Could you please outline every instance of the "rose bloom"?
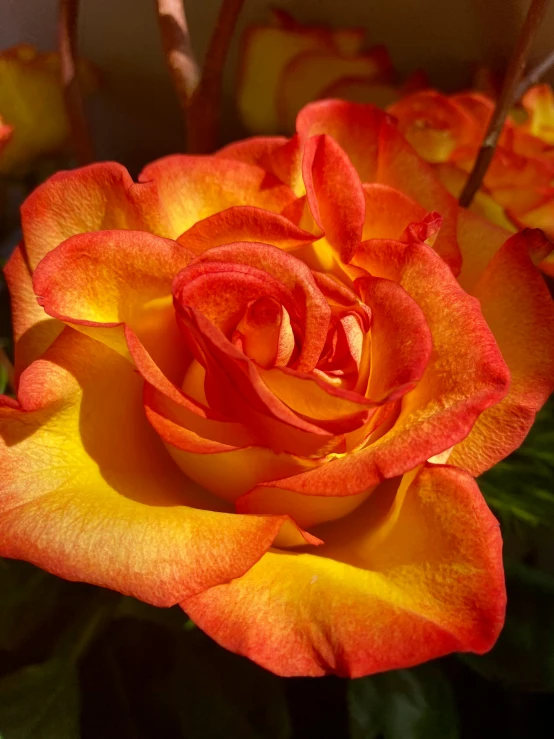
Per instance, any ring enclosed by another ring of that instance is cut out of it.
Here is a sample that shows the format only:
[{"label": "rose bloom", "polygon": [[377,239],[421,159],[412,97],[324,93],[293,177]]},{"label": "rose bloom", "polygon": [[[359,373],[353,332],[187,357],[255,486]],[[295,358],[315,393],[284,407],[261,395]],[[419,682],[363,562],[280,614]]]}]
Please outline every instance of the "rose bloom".
[{"label": "rose bloom", "polygon": [[[38,157],[56,152],[64,146],[69,134],[69,124],[65,110],[62,87],[59,55],[53,52],[45,53],[38,52],[32,45],[20,44],[0,52],[0,174],[23,174]],[[81,83],[85,92],[91,92],[97,84],[97,75],[88,62],[80,61]]]},{"label": "rose bloom", "polygon": [[[542,228],[550,238],[554,238],[554,95],[549,85],[536,85],[523,96],[521,107],[516,109],[504,127],[490,167],[472,204],[471,209],[512,232],[527,226]],[[388,108],[398,120],[400,130],[423,158],[435,165],[438,176],[453,195],[459,195],[475,160],[494,108],[493,100],[479,93],[471,92],[448,96],[431,90],[411,94]],[[544,271],[554,276],[554,258],[541,264]]]},{"label": "rose bloom", "polygon": [[329,100],[305,107],[293,138],[255,138],[230,145],[211,157],[173,155],[147,166],[135,184],[122,166],[108,162],[54,175],[30,196],[21,210],[24,239],[5,268],[13,305],[18,400],[3,399],[0,554],[30,561],[62,577],[112,588],[161,607],[177,604],[217,642],[282,675],[360,675],[412,665],[454,651],[484,652],[492,646],[503,624],[505,601],[499,528],[472,478],[518,447],[552,388],[554,373],[554,305],[536,265],[552,247],[539,229],[512,235],[461,208],[398,131],[392,119],[374,107]]},{"label": "rose bloom", "polygon": [[[274,9],[271,13],[271,23],[267,25],[256,25],[248,28],[241,42],[241,57],[237,88],[237,105],[243,123],[252,134],[270,134],[294,132],[296,116],[305,104],[323,98],[342,98],[360,102],[368,102],[384,107],[402,95],[401,89],[392,86],[393,68],[386,49],[380,45],[363,52],[366,32],[363,28],[332,29],[325,26],[306,26],[299,23],[285,11]],[[415,89],[418,78],[408,84],[407,90]],[[363,100],[358,99],[357,91],[362,90]]]}]

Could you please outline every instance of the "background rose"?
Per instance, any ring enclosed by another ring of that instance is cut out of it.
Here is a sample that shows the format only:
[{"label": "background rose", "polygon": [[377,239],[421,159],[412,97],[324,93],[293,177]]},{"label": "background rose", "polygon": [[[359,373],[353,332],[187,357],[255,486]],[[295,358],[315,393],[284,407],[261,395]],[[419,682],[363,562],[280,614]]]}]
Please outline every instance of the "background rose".
[{"label": "background rose", "polygon": [[[6,272],[13,300],[19,402],[3,400],[4,460],[13,472],[5,482],[1,523],[4,555],[25,558],[64,577],[102,584],[162,606],[178,603],[216,640],[282,674],[360,674],[414,663],[453,650],[485,651],[493,643],[502,622],[504,603],[498,529],[469,474],[453,467],[424,463],[449,459],[473,473],[488,467],[518,445],[552,386],[552,301],[532,263],[550,247],[538,231],[513,237],[462,211],[385,115],[370,107],[328,101],[303,110],[294,139],[254,139],[228,147],[212,158],[172,157],[149,166],[134,185],[123,168],[109,163],[55,176],[30,196],[22,212],[25,243],[14,253]],[[506,398],[508,375],[491,329],[511,370],[512,382]],[[214,494],[183,478],[178,466]]]},{"label": "background rose", "polygon": [[[0,52],[0,115],[3,123],[11,129],[9,138],[2,139],[3,126],[0,126],[0,174],[24,174],[37,158],[60,150],[67,142],[69,134],[69,126],[64,104],[60,73],[60,61],[57,52],[42,53],[30,44],[20,44]],[[80,66],[81,83],[86,94],[92,92],[98,83],[96,72],[88,62],[81,61]]]},{"label": "background rose", "polygon": [[363,28],[344,28],[335,30],[325,26],[303,25],[281,9],[271,11],[271,24],[250,26],[245,33],[241,47],[240,71],[237,80],[237,103],[240,116],[249,132],[257,134],[274,134],[294,131],[296,115],[305,104],[322,98],[339,98],[375,104],[384,108],[402,94],[400,87],[393,85],[393,67],[385,48],[381,46],[364,51],[366,32]]},{"label": "background rose", "polygon": [[[504,128],[491,165],[472,204],[471,209],[497,224],[513,232],[526,226],[542,228],[549,237],[554,237],[554,95],[549,85],[536,85],[525,94],[520,108],[514,111]],[[447,96],[435,91],[422,91],[407,96],[389,107],[389,112],[398,118],[400,129],[422,157],[435,165],[438,176],[452,194],[458,197],[474,162],[495,104],[489,97],[475,93],[465,93]],[[554,275],[554,262],[550,258],[541,265],[545,272]]]}]

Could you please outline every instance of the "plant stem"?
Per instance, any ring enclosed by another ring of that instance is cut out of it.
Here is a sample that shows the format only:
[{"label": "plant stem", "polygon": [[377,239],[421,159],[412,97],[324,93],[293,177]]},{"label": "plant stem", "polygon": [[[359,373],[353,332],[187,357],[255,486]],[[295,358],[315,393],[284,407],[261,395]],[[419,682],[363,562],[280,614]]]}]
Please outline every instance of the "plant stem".
[{"label": "plant stem", "polygon": [[238,18],[245,0],[222,0],[219,15],[210,41],[205,60],[202,76],[199,84],[195,91],[190,104],[187,117],[188,137],[188,150],[195,153],[207,153],[213,151],[217,145],[221,112],[222,82],[225,63]]},{"label": "plant stem", "polygon": [[544,16],[549,0],[532,0],[529,10],[508,65],[502,89],[496,105],[474,166],[458,202],[463,207],[468,207],[471,203],[475,194],[479,188],[491,162],[500,135],[506,118],[514,101],[517,86],[525,67],[528,52]]},{"label": "plant stem", "polygon": [[65,104],[69,122],[73,146],[77,160],[80,165],[88,164],[94,160],[92,141],[87,125],[82,96],[79,84],[76,62],[79,0],[60,0],[58,22],[58,45],[60,57],[62,82],[64,93]]},{"label": "plant stem", "polygon": [[156,0],[157,6],[158,19],[166,62],[171,75],[178,98],[186,118],[187,112],[191,99],[199,81],[199,69],[193,53],[183,0]]},{"label": "plant stem", "polygon": [[554,64],[554,50],[538,64],[527,73],[517,87],[514,97],[516,101],[521,99],[527,90],[532,86],[538,83],[541,78]]}]

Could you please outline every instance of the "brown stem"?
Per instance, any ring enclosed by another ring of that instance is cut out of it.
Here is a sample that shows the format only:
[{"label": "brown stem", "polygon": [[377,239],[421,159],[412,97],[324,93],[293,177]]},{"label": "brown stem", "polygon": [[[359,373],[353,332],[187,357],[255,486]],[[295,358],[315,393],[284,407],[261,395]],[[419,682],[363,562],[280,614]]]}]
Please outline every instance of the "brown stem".
[{"label": "brown stem", "polygon": [[188,131],[188,150],[195,153],[207,153],[212,151],[217,147],[221,109],[222,83],[225,62],[234,33],[237,21],[245,0],[222,0],[220,11],[213,34],[210,41],[206,56],[201,80],[194,94],[189,107],[187,119]]},{"label": "brown stem", "polygon": [[167,63],[180,103],[185,115],[199,80],[199,71],[192,48],[184,7],[183,0],[156,0],[162,43]]},{"label": "brown stem", "polygon": [[515,101],[520,100],[528,89],[539,82],[542,77],[554,64],[554,50],[543,59],[543,60],[528,72],[519,84],[514,95]]},{"label": "brown stem", "polygon": [[88,164],[94,160],[92,141],[88,129],[78,77],[76,60],[77,54],[77,33],[79,4],[78,0],[60,0],[58,22],[58,43],[60,58],[62,83],[64,92],[64,99],[70,127],[72,142],[77,160],[80,165]]},{"label": "brown stem", "polygon": [[514,101],[516,89],[524,69],[528,52],[534,38],[544,16],[549,0],[532,0],[529,10],[512,55],[506,73],[503,86],[478,155],[473,168],[458,202],[463,207],[468,207],[471,203],[475,194],[479,188],[491,162],[500,135],[506,118]]}]

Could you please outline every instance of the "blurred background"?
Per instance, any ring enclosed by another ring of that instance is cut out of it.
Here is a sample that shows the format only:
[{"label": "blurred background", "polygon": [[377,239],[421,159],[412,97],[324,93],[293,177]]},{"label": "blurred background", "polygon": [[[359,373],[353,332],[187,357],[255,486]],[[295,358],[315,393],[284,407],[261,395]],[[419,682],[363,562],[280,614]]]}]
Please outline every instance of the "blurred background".
[{"label": "blurred background", "polygon": [[[527,0],[340,0],[246,0],[226,70],[226,102],[223,128],[226,139],[236,138],[241,132],[232,103],[239,45],[244,28],[254,22],[268,23],[270,7],[284,7],[301,22],[347,26],[361,26],[368,29],[368,44],[385,44],[402,78],[418,67],[427,70],[431,84],[446,90],[458,89],[470,83],[473,66],[481,62],[502,70],[528,6]],[[164,154],[182,149],[183,143],[181,115],[166,71],[157,25],[154,0],[81,0],[80,35],[80,53],[98,65],[104,76],[103,92],[89,102],[91,121],[99,159],[115,158],[127,165],[134,173],[147,161]],[[55,49],[57,0],[0,0],[0,49],[24,41],[35,44],[42,50]],[[219,0],[186,0],[185,4],[195,51],[201,61],[219,6]],[[554,6],[553,2],[533,49],[531,64],[539,61],[551,50],[554,42]],[[546,81],[554,81],[552,70]]]}]

